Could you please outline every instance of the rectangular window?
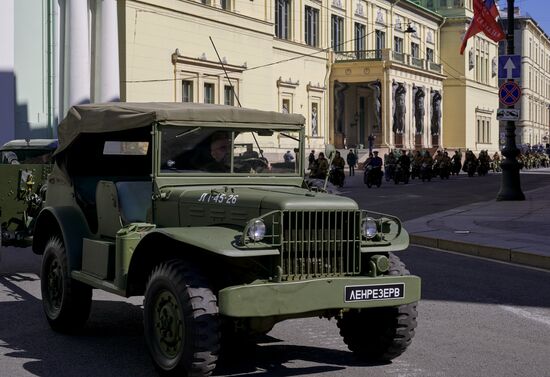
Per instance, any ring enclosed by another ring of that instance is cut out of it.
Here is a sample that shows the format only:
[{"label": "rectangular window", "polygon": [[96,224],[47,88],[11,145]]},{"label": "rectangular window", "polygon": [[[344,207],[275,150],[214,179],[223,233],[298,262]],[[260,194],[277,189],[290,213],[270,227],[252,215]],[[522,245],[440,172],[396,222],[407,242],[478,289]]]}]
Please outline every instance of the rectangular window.
[{"label": "rectangular window", "polygon": [[308,6],[305,6],[305,43],[311,46],[315,47],[319,46],[319,10]]},{"label": "rectangular window", "polygon": [[419,59],[420,57],[420,47],[418,43],[411,42],[411,57]]},{"label": "rectangular window", "polygon": [[402,38],[395,36],[394,39],[394,51],[398,53],[403,53],[403,38]]},{"label": "rectangular window", "polygon": [[365,57],[366,43],[366,29],[365,25],[359,23],[355,23],[355,28],[354,26],[355,32],[355,49],[357,56],[358,59],[364,59]]},{"label": "rectangular window", "polygon": [[332,14],[331,19],[331,45],[334,51],[338,52],[344,50],[344,19],[341,17]]},{"label": "rectangular window", "polygon": [[193,81],[186,80],[182,80],[182,102],[193,102]]},{"label": "rectangular window", "polygon": [[215,85],[211,83],[205,83],[204,86],[204,103],[214,104],[215,102]]},{"label": "rectangular window", "polygon": [[287,114],[291,112],[291,108],[290,99],[283,99],[282,102],[282,107],[281,112]]},{"label": "rectangular window", "polygon": [[234,96],[233,87],[229,85],[225,85],[224,88],[224,104],[227,105],[234,106]]},{"label": "rectangular window", "polygon": [[480,143],[481,143],[482,131],[482,123],[481,119],[478,118],[477,121],[477,142]]},{"label": "rectangular window", "polygon": [[375,41],[376,45],[375,48],[376,50],[380,50],[385,49],[385,32],[384,32],[380,30],[376,30],[375,33]]},{"label": "rectangular window", "polygon": [[230,0],[220,0],[220,5],[222,9],[226,10],[230,10]]},{"label": "rectangular window", "polygon": [[277,38],[284,39],[290,39],[290,17],[291,11],[290,0],[276,0],[275,15],[275,34]]},{"label": "rectangular window", "polygon": [[426,51],[426,57],[427,61],[432,62],[434,62],[434,50],[430,48],[427,48]]}]

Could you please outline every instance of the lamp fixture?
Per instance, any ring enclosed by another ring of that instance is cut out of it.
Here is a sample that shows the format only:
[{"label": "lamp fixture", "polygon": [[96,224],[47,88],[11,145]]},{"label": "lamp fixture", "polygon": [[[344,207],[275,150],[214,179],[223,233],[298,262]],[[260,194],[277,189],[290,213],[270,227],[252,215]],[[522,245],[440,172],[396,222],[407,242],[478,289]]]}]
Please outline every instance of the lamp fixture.
[{"label": "lamp fixture", "polygon": [[412,27],[411,23],[409,23],[407,29],[403,32],[406,33],[416,33],[416,29]]}]

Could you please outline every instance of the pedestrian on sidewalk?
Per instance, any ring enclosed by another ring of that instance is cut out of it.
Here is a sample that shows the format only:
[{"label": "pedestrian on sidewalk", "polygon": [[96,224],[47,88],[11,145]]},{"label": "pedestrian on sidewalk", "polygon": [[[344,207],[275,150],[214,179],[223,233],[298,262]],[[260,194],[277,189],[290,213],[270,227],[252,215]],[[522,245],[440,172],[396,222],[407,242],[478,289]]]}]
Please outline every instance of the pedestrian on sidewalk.
[{"label": "pedestrian on sidewalk", "polygon": [[369,153],[372,153],[373,151],[373,146],[375,138],[375,136],[371,133],[368,137],[368,143]]},{"label": "pedestrian on sidewalk", "polygon": [[357,157],[351,148],[350,148],[346,159],[349,167],[349,174],[350,176],[354,176],[355,167],[357,163]]},{"label": "pedestrian on sidewalk", "polygon": [[308,160],[308,167],[310,170],[312,169],[314,164],[316,160],[315,154],[315,150],[312,150],[309,155]]}]

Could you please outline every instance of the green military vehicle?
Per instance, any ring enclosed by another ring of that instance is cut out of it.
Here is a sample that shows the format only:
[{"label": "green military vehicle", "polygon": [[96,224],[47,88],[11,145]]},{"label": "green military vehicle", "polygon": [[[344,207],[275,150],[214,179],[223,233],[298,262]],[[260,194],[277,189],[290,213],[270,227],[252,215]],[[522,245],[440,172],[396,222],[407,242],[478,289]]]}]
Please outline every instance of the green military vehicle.
[{"label": "green military vehicle", "polygon": [[27,139],[25,140],[13,140],[4,144],[0,148],[0,246],[29,247],[32,243],[32,233],[36,217],[42,208],[46,187],[45,182],[52,166],[52,156],[57,146],[57,139]]},{"label": "green military vehicle", "polygon": [[[420,297],[420,278],[410,275],[393,252],[408,248],[408,235],[397,218],[361,210],[353,200],[308,188],[304,181],[304,117],[217,105],[166,103],[124,103],[74,106],[59,127],[59,146],[55,155],[55,165],[49,177],[46,205],[36,221],[33,252],[43,255],[41,282],[44,311],[52,329],[63,332],[76,331],[86,323],[90,310],[93,287],[126,297],[144,294],[144,333],[152,359],[161,374],[209,376],[215,367],[222,344],[269,332],[276,323],[291,318],[316,317],[335,318],[345,343],[362,360],[390,360],[400,355],[410,344],[416,325],[416,304]],[[290,163],[282,159],[288,150],[296,152],[296,159]]]}]

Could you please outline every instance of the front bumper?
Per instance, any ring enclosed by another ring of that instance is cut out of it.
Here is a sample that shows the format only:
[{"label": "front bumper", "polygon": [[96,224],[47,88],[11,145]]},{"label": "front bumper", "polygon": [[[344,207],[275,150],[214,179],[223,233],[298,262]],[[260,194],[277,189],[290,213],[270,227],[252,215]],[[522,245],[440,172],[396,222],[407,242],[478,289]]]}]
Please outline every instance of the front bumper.
[{"label": "front bumper", "polygon": [[[351,309],[396,306],[415,302],[420,299],[421,285],[421,279],[416,276],[407,276],[361,277],[347,277],[327,278],[276,283],[264,283],[230,287],[222,289],[219,293],[218,302],[220,314],[232,317],[260,317],[288,315],[334,309]],[[403,284],[403,298],[378,298],[361,301],[345,302],[345,286],[360,286],[393,285],[391,284]]]}]

